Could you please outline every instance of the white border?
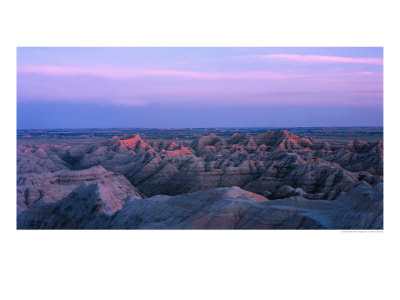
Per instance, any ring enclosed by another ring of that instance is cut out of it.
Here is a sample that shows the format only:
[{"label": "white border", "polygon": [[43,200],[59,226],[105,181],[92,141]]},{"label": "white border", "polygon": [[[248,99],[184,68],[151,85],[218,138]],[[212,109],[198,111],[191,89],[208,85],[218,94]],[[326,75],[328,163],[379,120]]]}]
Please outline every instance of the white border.
[{"label": "white border", "polygon": [[[264,299],[269,296],[274,299],[399,299],[399,290],[395,287],[396,276],[389,273],[399,268],[398,222],[399,202],[396,196],[398,133],[399,70],[398,13],[393,1],[305,1],[145,1],[3,1],[0,8],[1,36],[1,124],[2,132],[1,159],[1,184],[3,191],[1,222],[1,299],[119,299],[123,298],[152,299]],[[384,46],[385,138],[385,229],[383,233],[374,232],[308,231],[103,231],[15,231],[15,138],[16,46]]]}]

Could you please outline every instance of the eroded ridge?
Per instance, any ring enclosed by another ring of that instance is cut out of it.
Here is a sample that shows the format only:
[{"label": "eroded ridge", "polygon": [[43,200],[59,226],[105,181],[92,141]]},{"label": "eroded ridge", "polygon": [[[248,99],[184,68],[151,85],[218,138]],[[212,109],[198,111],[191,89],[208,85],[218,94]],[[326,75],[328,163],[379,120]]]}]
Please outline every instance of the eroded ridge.
[{"label": "eroded ridge", "polygon": [[[352,141],[346,145],[332,145],[328,142],[296,135],[286,130],[268,131],[255,135],[236,133],[227,138],[212,134],[199,137],[191,141],[183,140],[145,140],[138,134],[128,134],[85,145],[64,143],[60,145],[46,144],[19,145],[17,149],[17,188],[18,228],[269,228],[383,228],[382,204],[383,160],[383,142]],[[78,208],[80,220],[73,216]]]}]

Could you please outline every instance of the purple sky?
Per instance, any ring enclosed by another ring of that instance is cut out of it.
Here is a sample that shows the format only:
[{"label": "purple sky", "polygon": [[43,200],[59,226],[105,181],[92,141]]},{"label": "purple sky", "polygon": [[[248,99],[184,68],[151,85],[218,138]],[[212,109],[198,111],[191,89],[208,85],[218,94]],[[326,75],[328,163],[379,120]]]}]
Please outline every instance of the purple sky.
[{"label": "purple sky", "polygon": [[277,48],[18,48],[17,85],[17,128],[104,127],[224,127],[247,126],[287,127],[302,126],[381,126],[383,122],[383,48]]}]

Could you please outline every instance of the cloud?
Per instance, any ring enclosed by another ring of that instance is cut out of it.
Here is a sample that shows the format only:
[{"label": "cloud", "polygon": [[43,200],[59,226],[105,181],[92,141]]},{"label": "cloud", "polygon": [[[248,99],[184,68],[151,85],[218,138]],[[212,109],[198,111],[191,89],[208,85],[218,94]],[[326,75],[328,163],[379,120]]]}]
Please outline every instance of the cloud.
[{"label": "cloud", "polygon": [[304,63],[340,63],[361,64],[365,64],[382,65],[384,61],[380,58],[357,58],[347,57],[333,56],[311,55],[284,54],[271,54],[269,55],[251,55],[250,57],[255,59],[266,60],[273,60],[290,61]]},{"label": "cloud", "polygon": [[34,65],[19,65],[18,74],[23,76],[18,76],[17,92],[19,101],[50,101],[85,102],[126,106],[142,106],[175,103],[180,103],[184,105],[204,104],[211,105],[219,103],[227,106],[239,103],[251,105],[270,103],[305,105],[309,103],[322,105],[336,103],[350,106],[352,102],[362,103],[361,99],[365,99],[367,103],[371,103],[370,99],[375,97],[377,103],[381,103],[383,85],[381,72],[368,72],[366,65],[349,72],[342,68],[330,67],[326,70],[301,68],[298,72],[295,67],[285,71],[273,72],[251,70],[245,71],[201,71],[175,70],[171,68],[141,67],[77,67],[36,64]]},{"label": "cloud", "polygon": [[360,74],[365,75],[375,75],[375,73],[373,72],[367,71],[363,71],[365,72],[360,72]]},{"label": "cloud", "polygon": [[196,79],[206,79],[210,80],[215,79],[282,79],[286,77],[278,72],[227,72],[223,73],[186,71],[182,70],[161,70],[141,69],[117,67],[94,67],[90,68],[80,67],[65,67],[49,65],[27,65],[19,68],[17,72],[21,74],[26,73],[37,74],[49,76],[91,76],[115,79],[133,78],[146,76],[163,77],[180,77]]}]

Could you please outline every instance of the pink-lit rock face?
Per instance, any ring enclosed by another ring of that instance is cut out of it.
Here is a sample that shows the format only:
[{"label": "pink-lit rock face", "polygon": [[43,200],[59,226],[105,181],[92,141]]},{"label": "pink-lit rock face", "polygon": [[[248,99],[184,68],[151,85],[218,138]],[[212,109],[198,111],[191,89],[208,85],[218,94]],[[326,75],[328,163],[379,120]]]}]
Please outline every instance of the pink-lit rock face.
[{"label": "pink-lit rock face", "polygon": [[[180,145],[178,141],[164,143],[159,141],[145,141],[138,135],[131,135],[120,137],[114,137],[95,146],[54,147],[49,145],[38,147],[19,148],[18,174],[22,174],[31,172],[40,173],[72,168],[85,169],[100,165],[106,169],[124,175],[134,185],[147,195],[164,194],[176,195],[182,193],[224,186],[238,186],[260,194],[269,193],[274,197],[280,186],[286,185],[304,190],[307,195],[316,194],[325,198],[334,199],[358,184],[362,180],[372,185],[382,181],[383,167],[383,150],[381,142],[374,144],[357,141],[345,147],[333,147],[327,142],[313,141],[306,137],[299,137],[286,130],[281,131],[269,131],[253,136],[235,134],[231,137],[225,139],[213,134],[196,139],[189,146]],[[367,172],[367,176],[357,172]],[[162,175],[168,169],[168,175]],[[44,151],[36,151],[40,148]]]},{"label": "pink-lit rock face", "polygon": [[36,153],[41,154],[45,153],[44,149],[35,147],[36,148],[30,147],[25,148],[23,151],[25,152],[32,153]]},{"label": "pink-lit rock face", "polygon": [[[222,203],[212,205],[192,222],[179,225],[185,228],[249,228],[234,221],[231,216],[240,217],[242,213],[240,207],[249,201],[260,203],[300,197],[293,214],[290,208],[277,219],[293,226],[302,226],[297,214],[301,205],[311,206],[307,201],[324,201],[341,199],[362,185],[369,192],[383,181],[383,143],[356,140],[345,145],[332,145],[325,141],[317,141],[304,136],[298,136],[286,130],[278,131],[269,130],[255,135],[245,134],[234,134],[229,137],[222,137],[213,133],[190,140],[145,140],[138,135],[115,136],[94,143],[82,144],[76,143],[55,145],[49,144],[22,144],[17,147],[17,169],[18,173],[17,192],[18,214],[30,210],[27,219],[34,217],[34,213],[62,200],[65,205],[68,197],[80,203],[83,198],[92,199],[95,211],[100,215],[121,214],[144,220],[148,217],[126,209],[124,203],[129,199],[129,206],[145,210],[142,198],[152,200],[150,206],[156,216],[159,210],[155,203],[173,202],[172,207],[179,210],[187,205],[179,201],[185,199],[189,201],[191,193],[195,193],[195,199],[217,199]],[[278,222],[261,225],[249,221],[254,228],[276,228]],[[150,223],[139,225],[121,217],[133,228],[151,228]],[[328,227],[327,223],[309,219],[309,226]],[[251,209],[247,213],[255,214],[258,206],[251,203]],[[168,224],[154,226],[178,226],[176,222],[170,220]],[[177,196],[173,201],[157,195]],[[91,187],[83,188],[71,196],[82,184]],[[95,192],[94,198],[80,195]],[[106,226],[124,227],[123,223]],[[174,215],[168,205],[164,209]],[[192,214],[197,206],[189,206]],[[268,206],[268,217],[273,208]],[[188,196],[178,197],[189,192]],[[89,223],[96,227],[101,225]],[[285,220],[290,216],[293,220]],[[286,200],[288,204],[294,201]],[[264,222],[256,217],[259,222]]]},{"label": "pink-lit rock face", "polygon": [[179,145],[175,142],[173,142],[169,145],[168,150],[172,151],[175,150],[179,148]]},{"label": "pink-lit rock face", "polygon": [[161,151],[169,156],[176,157],[184,157],[185,155],[192,154],[192,152],[187,148],[183,146],[174,145],[174,147],[172,147],[176,150],[168,150],[162,149]]},{"label": "pink-lit rock face", "polygon": [[134,138],[120,139],[119,142],[120,142],[122,146],[133,149],[143,149],[149,146],[148,145],[145,141],[144,142],[141,138],[139,134],[138,134],[133,137]]},{"label": "pink-lit rock face", "polygon": [[180,151],[182,153],[188,153],[188,154],[192,152],[187,148],[183,146],[181,146]]},{"label": "pink-lit rock face", "polygon": [[270,131],[270,130],[256,137],[256,143],[261,144],[272,147],[277,147],[284,150],[298,150],[311,145],[311,141],[307,138],[301,138],[293,134],[286,130],[278,131]]}]

